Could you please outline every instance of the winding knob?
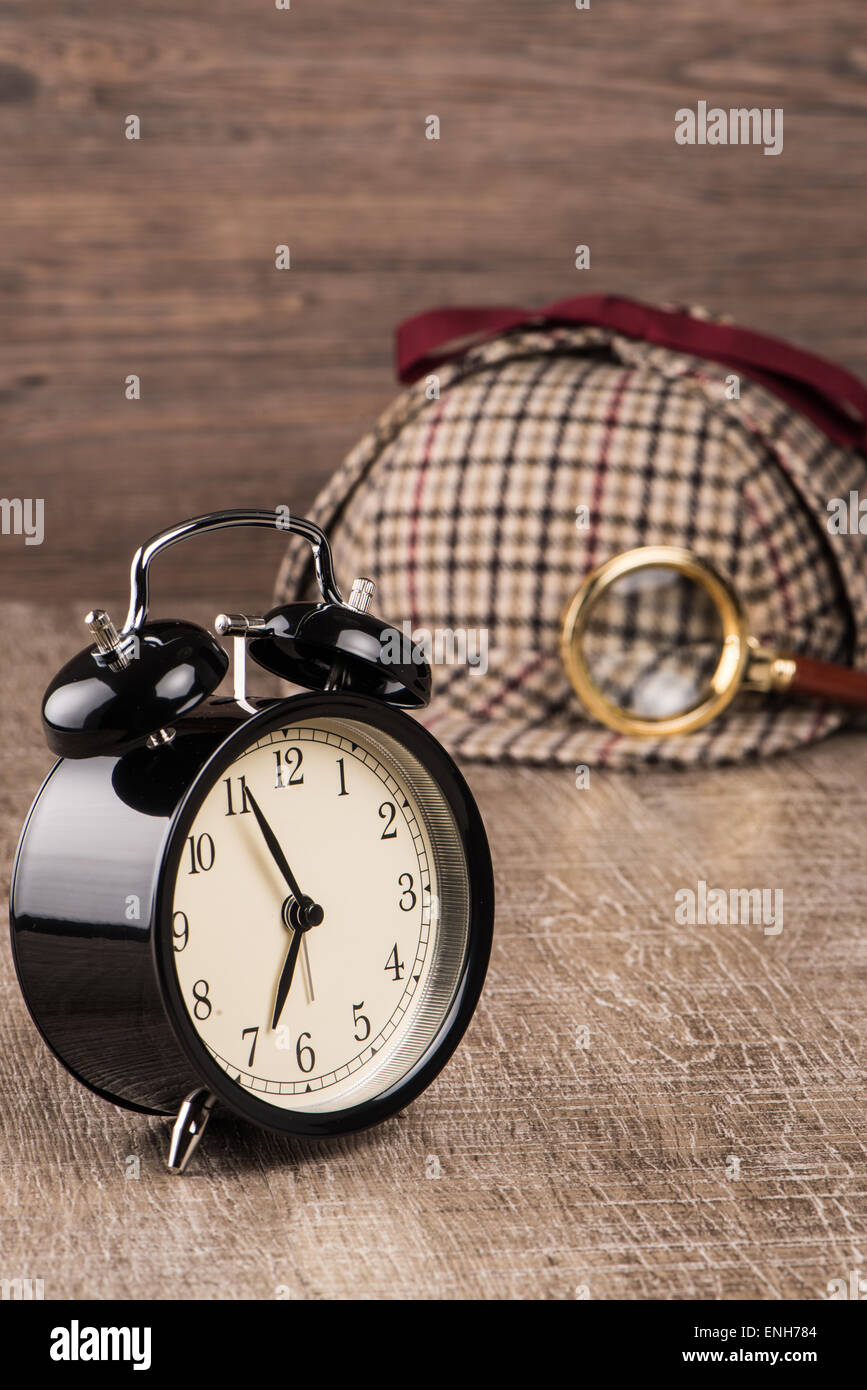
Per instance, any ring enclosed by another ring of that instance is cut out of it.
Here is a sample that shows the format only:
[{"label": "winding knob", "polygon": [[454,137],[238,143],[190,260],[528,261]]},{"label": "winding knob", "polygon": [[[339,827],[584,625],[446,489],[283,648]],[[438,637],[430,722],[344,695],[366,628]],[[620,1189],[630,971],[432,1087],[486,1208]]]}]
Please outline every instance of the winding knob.
[{"label": "winding knob", "polygon": [[366,577],[359,577],[353,581],[347,605],[357,611],[364,613],[368,611],[376,589],[375,581]]},{"label": "winding knob", "polygon": [[93,609],[85,617],[85,623],[92,635],[98,651],[111,659],[112,664],[119,669],[127,668],[130,661],[130,654],[124,651],[121,644],[121,638],[109,614],[104,609]]}]

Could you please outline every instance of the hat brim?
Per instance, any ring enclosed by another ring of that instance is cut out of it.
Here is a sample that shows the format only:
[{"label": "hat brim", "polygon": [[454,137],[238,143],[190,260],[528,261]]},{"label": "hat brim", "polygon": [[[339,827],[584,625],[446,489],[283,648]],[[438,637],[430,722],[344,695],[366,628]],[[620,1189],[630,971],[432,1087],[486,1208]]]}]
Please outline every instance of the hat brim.
[{"label": "hat brim", "polygon": [[507,662],[482,674],[467,667],[434,671],[434,694],[430,707],[418,716],[428,729],[455,754],[471,760],[545,765],[618,767],[643,763],[659,763],[676,766],[715,765],[774,755],[823,739],[847,723],[846,710],[777,696],[741,695],[725,714],[696,732],[659,739],[621,735],[591,720],[564,679],[559,660],[539,657],[536,661]]}]

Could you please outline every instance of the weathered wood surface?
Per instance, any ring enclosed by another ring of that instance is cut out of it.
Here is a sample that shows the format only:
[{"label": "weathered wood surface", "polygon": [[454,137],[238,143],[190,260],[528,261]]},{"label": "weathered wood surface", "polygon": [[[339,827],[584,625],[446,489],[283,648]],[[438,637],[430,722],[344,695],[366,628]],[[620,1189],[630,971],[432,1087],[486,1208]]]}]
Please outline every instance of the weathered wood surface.
[{"label": "weathered wood surface", "polygon": [[[863,233],[867,43],[859,0],[596,1],[582,13],[569,0],[297,1],[280,13],[270,0],[210,0],[206,12],[185,0],[149,0],[148,5],[2,0],[0,27],[0,493],[46,498],[48,537],[39,552],[0,542],[0,594],[55,596],[72,569],[92,602],[115,584],[119,566],[143,537],[185,515],[223,505],[286,502],[300,509],[392,394],[391,333],[397,320],[442,302],[539,303],[572,293],[605,290],[710,306],[867,371],[862,319],[867,257]],[[785,148],[776,160],[750,148],[685,149],[674,145],[674,112],[700,100],[785,108]],[[256,603],[270,588],[275,556],[234,537],[166,559],[167,592],[219,588],[226,556],[248,571],[241,602]],[[285,242],[292,248],[292,271],[274,269],[274,247]],[[591,271],[574,270],[574,247],[591,245]],[[142,400],[124,400],[124,378],[141,375]],[[129,113],[143,121],[139,143],[123,138]],[[442,119],[441,141],[423,138],[428,114]]]},{"label": "weathered wood surface", "polygon": [[[46,1297],[267,1299],[283,1288],[293,1297],[784,1299],[825,1297],[828,1283],[859,1267],[867,1246],[867,952],[864,826],[867,808],[865,735],[851,734],[763,767],[690,773],[591,774],[590,788],[578,792],[569,773],[467,767],[492,839],[499,898],[496,945],[482,1005],[460,1050],[437,1082],[401,1116],[372,1132],[329,1145],[292,1143],[216,1117],[186,1178],[164,1172],[168,1124],[116,1110],[86,1092],[49,1056],[27,1015],[15,982],[8,941],[0,949],[0,1276],[44,1279]],[[3,615],[2,650],[21,652],[21,664],[0,666],[0,859],[5,894],[13,848],[30,799],[49,763],[38,727],[38,693],[51,672],[79,643],[73,627],[80,605],[39,616],[22,602]],[[784,892],[784,929],[774,937],[752,927],[676,926],[673,895],[701,879],[716,887],[776,887]],[[45,637],[39,650],[31,639],[37,619]]]}]

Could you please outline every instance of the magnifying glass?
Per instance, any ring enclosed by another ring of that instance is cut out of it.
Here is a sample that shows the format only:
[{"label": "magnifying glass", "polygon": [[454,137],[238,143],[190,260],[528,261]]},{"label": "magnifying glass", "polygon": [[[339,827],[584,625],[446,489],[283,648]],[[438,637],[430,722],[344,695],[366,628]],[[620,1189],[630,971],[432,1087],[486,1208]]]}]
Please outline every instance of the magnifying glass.
[{"label": "magnifying glass", "polygon": [[566,611],[561,634],[561,655],[569,680],[585,707],[597,720],[619,733],[642,737],[670,736],[696,731],[724,712],[741,690],[796,693],[867,708],[867,674],[839,665],[764,647],[749,632],[747,613],[731,584],[703,559],[680,547],[650,546],[627,551],[606,561],[586,578]]}]

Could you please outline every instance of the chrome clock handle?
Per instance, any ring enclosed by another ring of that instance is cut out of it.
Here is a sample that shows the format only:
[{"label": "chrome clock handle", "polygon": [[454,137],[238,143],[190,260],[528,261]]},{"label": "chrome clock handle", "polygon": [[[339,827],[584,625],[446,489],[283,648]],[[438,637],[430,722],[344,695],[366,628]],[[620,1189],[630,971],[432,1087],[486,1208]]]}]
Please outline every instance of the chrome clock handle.
[{"label": "chrome clock handle", "polygon": [[126,638],[141,628],[147,619],[149,603],[149,567],[159,553],[192,536],[230,527],[243,526],[266,527],[302,536],[312,546],[315,574],[323,598],[326,602],[342,604],[343,600],[335,578],[330,544],[324,532],[314,523],[304,518],[292,516],[285,507],[274,509],[241,508],[214,512],[190,519],[153,536],[140,547],[133,558],[130,577],[130,606],[120,637]]}]

